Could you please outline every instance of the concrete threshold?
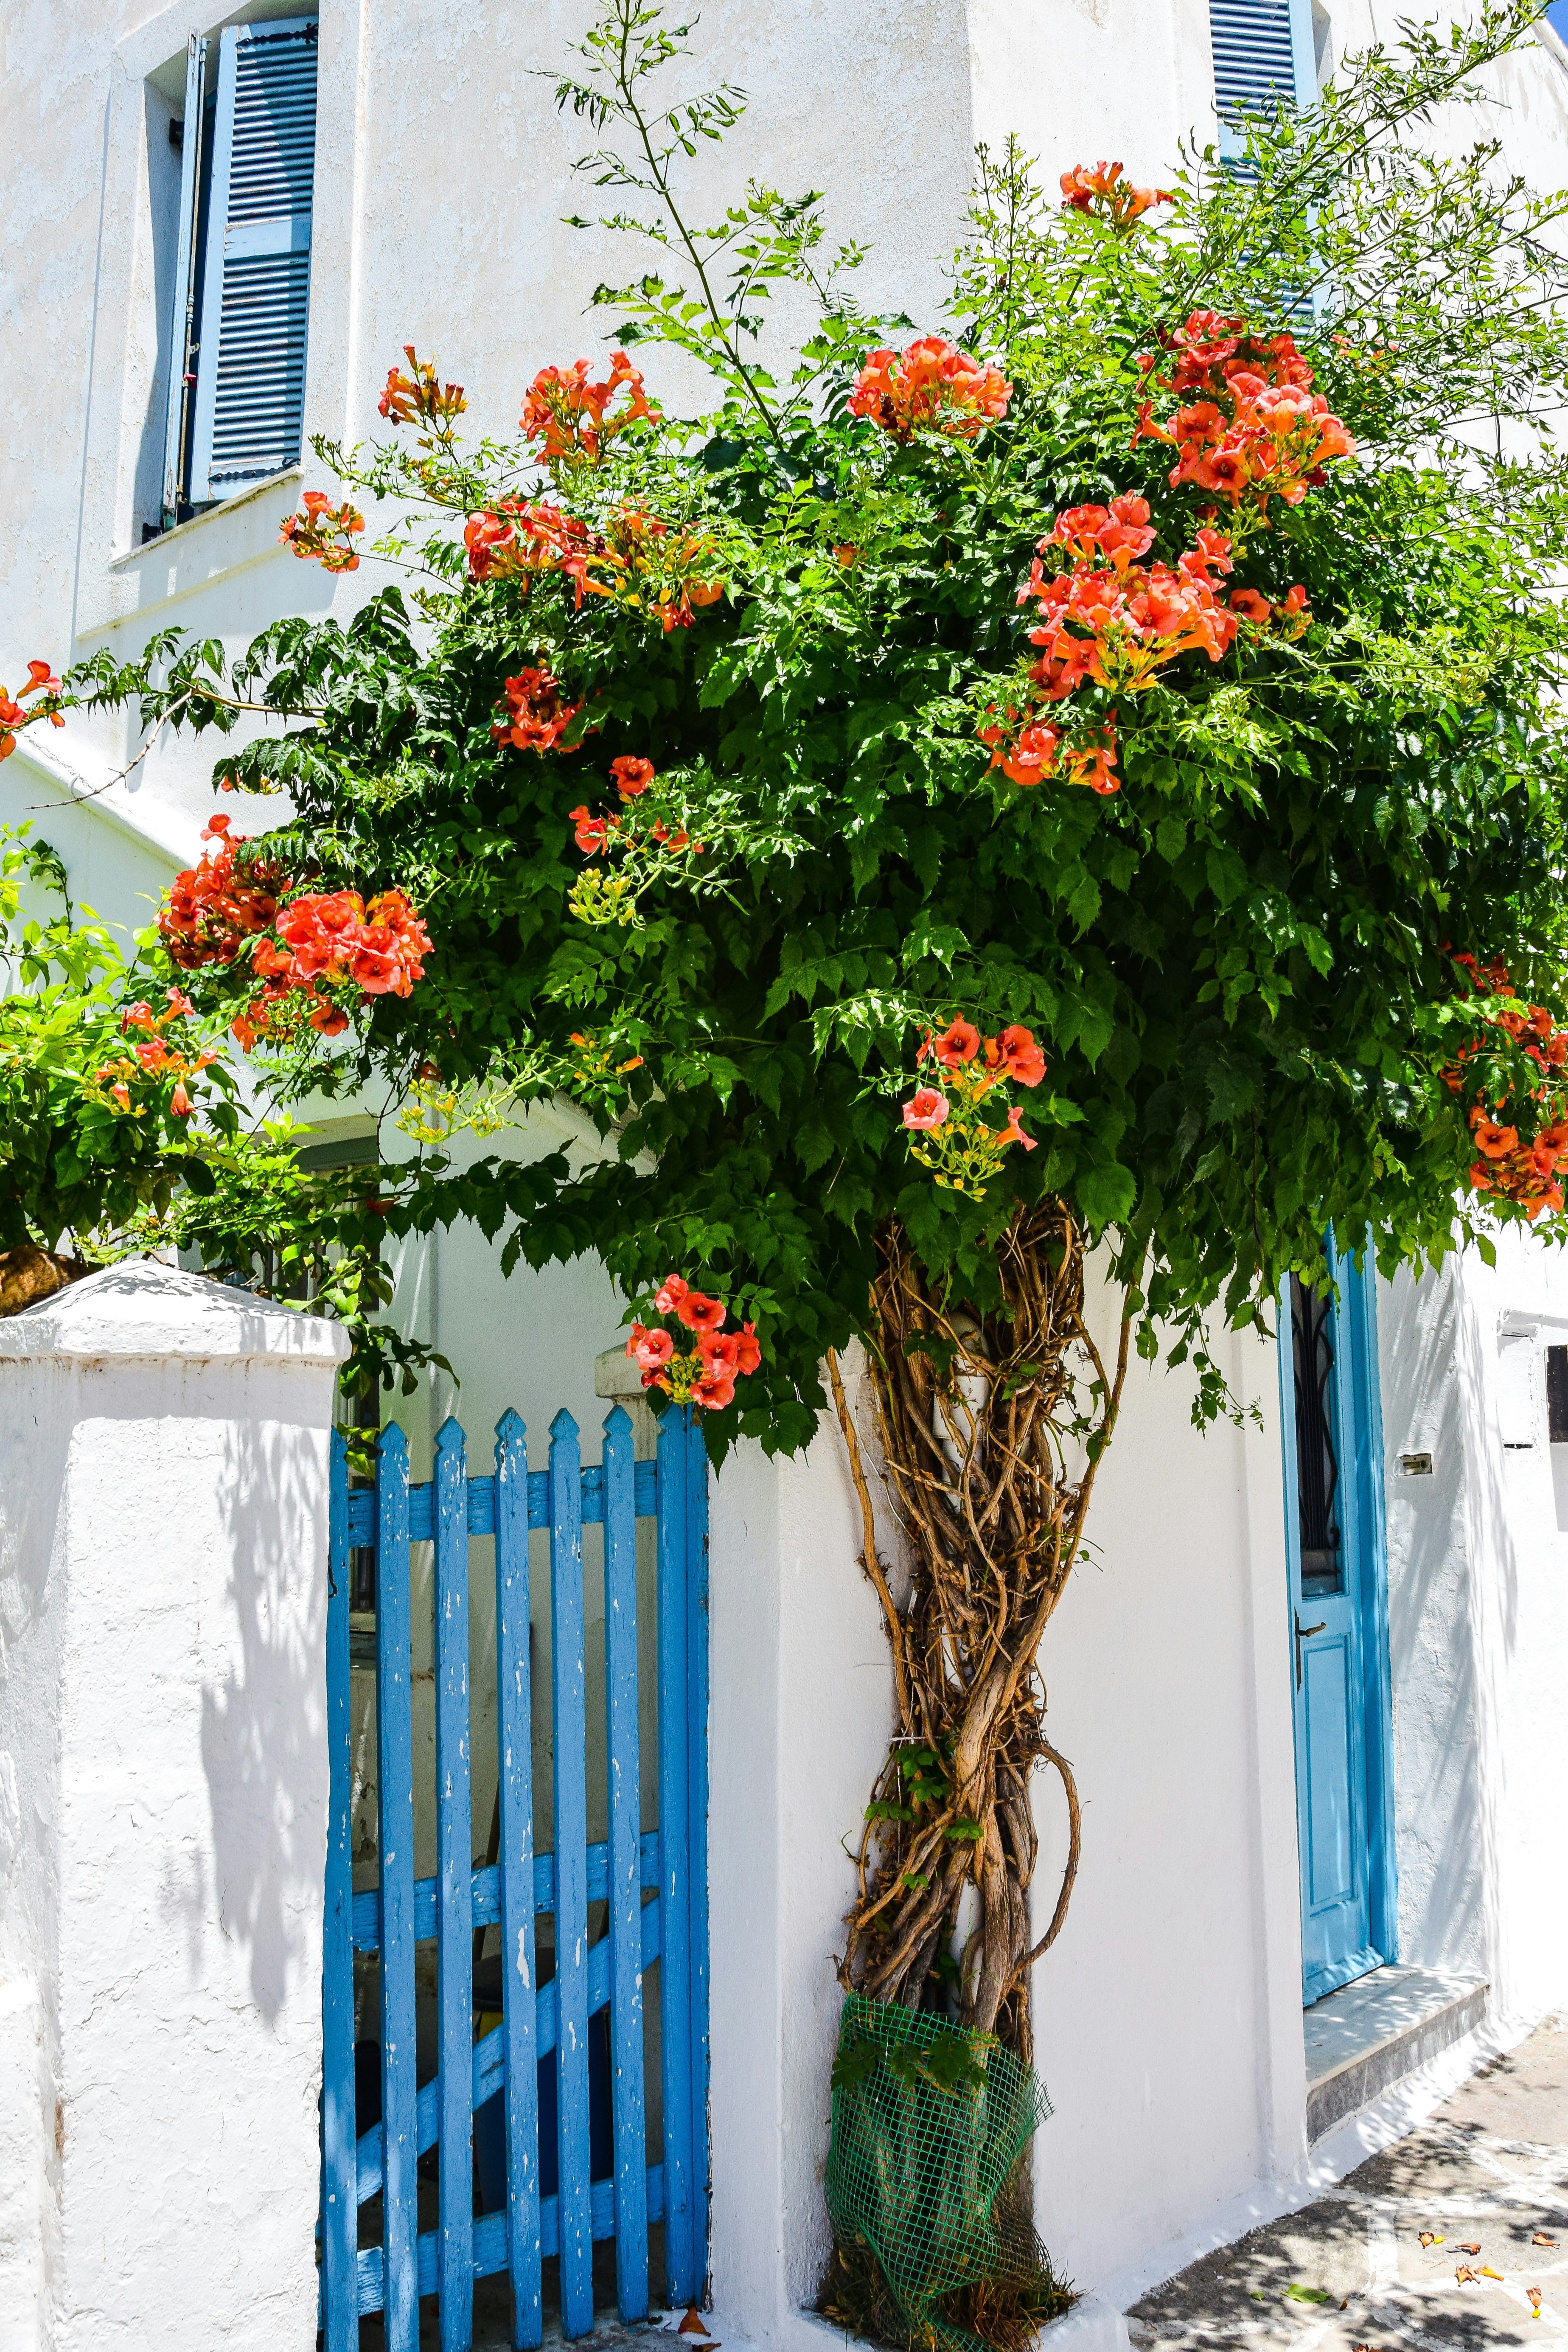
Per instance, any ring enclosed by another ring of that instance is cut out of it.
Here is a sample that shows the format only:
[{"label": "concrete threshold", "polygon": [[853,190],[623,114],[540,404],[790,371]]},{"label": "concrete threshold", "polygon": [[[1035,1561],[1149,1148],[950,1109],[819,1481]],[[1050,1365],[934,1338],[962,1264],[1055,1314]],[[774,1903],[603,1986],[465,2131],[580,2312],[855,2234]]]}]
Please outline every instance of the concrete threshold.
[{"label": "concrete threshold", "polygon": [[1378,1969],[1313,2004],[1304,2013],[1307,2078],[1307,2132],[1309,2142],[1317,2142],[1340,2123],[1478,2027],[1486,2012],[1487,1982],[1421,1969],[1392,1966]]}]

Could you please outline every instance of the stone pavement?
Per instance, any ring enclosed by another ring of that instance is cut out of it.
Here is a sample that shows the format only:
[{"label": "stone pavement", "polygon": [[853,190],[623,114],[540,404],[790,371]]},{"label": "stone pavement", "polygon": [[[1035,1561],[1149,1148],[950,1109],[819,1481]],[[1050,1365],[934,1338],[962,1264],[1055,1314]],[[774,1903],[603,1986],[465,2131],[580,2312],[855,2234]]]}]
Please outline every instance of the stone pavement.
[{"label": "stone pavement", "polygon": [[1165,2352],[1266,2351],[1286,2344],[1308,2352],[1458,2352],[1458,2347],[1568,2345],[1568,2022],[1552,2021],[1465,2084],[1425,2124],[1305,2207],[1206,2256],[1142,2299],[1127,2315],[1131,2342]]}]

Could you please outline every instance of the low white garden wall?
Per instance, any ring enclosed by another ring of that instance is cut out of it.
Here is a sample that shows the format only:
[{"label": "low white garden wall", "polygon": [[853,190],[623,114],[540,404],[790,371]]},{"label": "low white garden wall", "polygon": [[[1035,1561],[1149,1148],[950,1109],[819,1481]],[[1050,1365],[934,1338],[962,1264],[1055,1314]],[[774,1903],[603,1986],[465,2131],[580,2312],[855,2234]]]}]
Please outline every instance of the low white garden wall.
[{"label": "low white garden wall", "polygon": [[304,2352],[315,2337],[323,1882],[328,1788],[324,1661],[328,1452],[334,1372],[349,1344],[342,1328],[146,1261],[100,1273],[0,1327],[0,2344],[6,2352],[100,2352],[109,2344],[192,2352]]}]

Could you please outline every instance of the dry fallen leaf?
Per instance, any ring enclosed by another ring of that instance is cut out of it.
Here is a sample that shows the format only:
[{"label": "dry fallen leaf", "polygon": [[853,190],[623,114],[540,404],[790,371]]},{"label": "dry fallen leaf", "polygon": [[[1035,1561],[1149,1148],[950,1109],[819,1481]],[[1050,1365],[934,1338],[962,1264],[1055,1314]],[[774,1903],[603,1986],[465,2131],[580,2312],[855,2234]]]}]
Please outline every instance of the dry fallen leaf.
[{"label": "dry fallen leaf", "polygon": [[1477,2273],[1468,2264],[1459,2264],[1455,2272],[1458,2284],[1477,2283]]},{"label": "dry fallen leaf", "polygon": [[1478,2254],[1482,2251],[1479,2242],[1460,2243],[1460,2251],[1473,2256]]},{"label": "dry fallen leaf", "polygon": [[1532,2307],[1532,2317],[1538,2319],[1541,2315],[1542,2290],[1537,2287],[1529,2287],[1525,2291]]},{"label": "dry fallen leaf", "polygon": [[1423,2231],[1418,2238],[1422,2248],[1429,2248],[1445,2242],[1442,2235]]},{"label": "dry fallen leaf", "polygon": [[1557,2242],[1553,2237],[1543,2231],[1537,2231],[1533,2237],[1531,2242],[1536,2245],[1542,2246],[1555,2247]]},{"label": "dry fallen leaf", "polygon": [[679,2332],[684,2336],[710,2339],[710,2331],[695,2307],[688,2307],[679,2326]]}]

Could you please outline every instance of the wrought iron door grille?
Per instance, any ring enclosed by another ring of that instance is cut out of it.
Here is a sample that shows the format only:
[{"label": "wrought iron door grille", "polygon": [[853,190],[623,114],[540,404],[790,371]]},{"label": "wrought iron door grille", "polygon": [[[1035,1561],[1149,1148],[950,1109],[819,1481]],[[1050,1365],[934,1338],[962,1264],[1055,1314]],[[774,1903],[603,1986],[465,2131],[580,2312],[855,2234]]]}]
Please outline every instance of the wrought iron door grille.
[{"label": "wrought iron door grille", "polygon": [[1334,1368],[1332,1297],[1310,1291],[1295,1276],[1290,1277],[1301,1579],[1303,1597],[1324,1597],[1343,1591],[1342,1538],[1335,1517],[1340,1475],[1332,1389]]}]

